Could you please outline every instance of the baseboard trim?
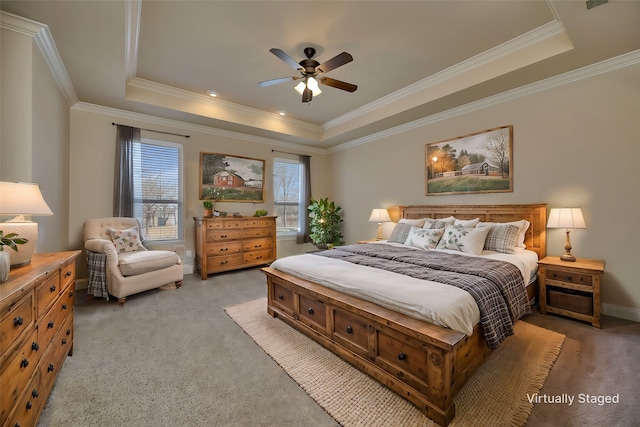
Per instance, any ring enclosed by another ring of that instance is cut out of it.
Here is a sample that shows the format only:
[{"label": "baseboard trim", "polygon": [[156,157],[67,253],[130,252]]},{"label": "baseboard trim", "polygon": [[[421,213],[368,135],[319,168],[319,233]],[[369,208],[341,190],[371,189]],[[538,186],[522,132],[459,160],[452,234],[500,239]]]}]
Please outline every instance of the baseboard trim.
[{"label": "baseboard trim", "polygon": [[628,307],[605,303],[602,303],[602,313],[606,315],[624,319],[636,322],[640,322],[640,308],[632,307]]}]

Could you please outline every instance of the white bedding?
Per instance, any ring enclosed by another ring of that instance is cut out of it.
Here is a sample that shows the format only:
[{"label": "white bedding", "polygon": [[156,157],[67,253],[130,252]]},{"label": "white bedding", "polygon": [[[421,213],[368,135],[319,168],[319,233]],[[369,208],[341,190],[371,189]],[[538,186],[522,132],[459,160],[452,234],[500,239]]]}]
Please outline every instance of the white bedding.
[{"label": "white bedding", "polygon": [[[273,268],[375,303],[410,316],[441,326],[447,327],[471,335],[474,327],[480,320],[479,310],[473,297],[465,291],[454,286],[413,278],[409,276],[355,264],[345,261],[308,254],[302,254],[279,259],[271,264]],[[454,251],[442,251],[467,256],[480,256],[509,262],[517,266],[523,275],[525,284],[531,283],[535,277],[538,259],[536,252],[525,250],[512,254],[507,254],[485,251],[480,255],[475,255]],[[401,244],[382,242],[390,245],[407,247]]]}]

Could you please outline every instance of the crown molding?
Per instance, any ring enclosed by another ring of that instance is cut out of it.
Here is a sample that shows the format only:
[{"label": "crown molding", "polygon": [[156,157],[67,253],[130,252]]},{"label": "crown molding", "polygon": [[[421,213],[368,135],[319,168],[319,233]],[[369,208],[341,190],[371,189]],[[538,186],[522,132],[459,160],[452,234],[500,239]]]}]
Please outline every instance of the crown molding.
[{"label": "crown molding", "polygon": [[241,140],[248,142],[260,144],[292,150],[323,154],[327,153],[326,149],[298,144],[284,142],[279,140],[216,128],[208,126],[200,125],[139,113],[83,102],[79,102],[70,108],[75,111],[80,111],[103,115],[130,121],[140,122],[180,131],[198,133],[219,137],[230,138]]},{"label": "crown molding", "polygon": [[451,109],[369,135],[327,149],[328,154],[337,152],[415,129],[443,120],[455,117],[482,109],[565,85],[571,84],[576,82],[627,67],[640,64],[640,49],[606,60],[533,83]]},{"label": "crown molding", "polygon": [[35,44],[38,48],[50,70],[54,80],[65,98],[69,106],[71,106],[78,102],[78,98],[64,65],[61,59],[53,38],[47,25],[12,14],[6,12],[0,11],[0,28],[16,32],[33,38]]}]

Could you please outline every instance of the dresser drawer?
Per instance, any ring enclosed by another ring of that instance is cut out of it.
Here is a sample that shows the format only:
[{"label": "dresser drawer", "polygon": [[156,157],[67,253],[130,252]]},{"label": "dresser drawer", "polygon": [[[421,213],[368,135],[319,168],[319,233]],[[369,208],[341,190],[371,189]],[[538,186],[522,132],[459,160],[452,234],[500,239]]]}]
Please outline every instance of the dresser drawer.
[{"label": "dresser drawer", "polygon": [[60,271],[60,282],[62,289],[65,289],[69,284],[75,280],[75,262],[70,262],[62,267]]},{"label": "dresser drawer", "polygon": [[5,426],[35,426],[41,410],[45,406],[48,396],[40,392],[39,383],[39,376],[37,372],[24,389],[22,394],[13,411],[10,415],[10,419],[6,422]]},{"label": "dresser drawer", "polygon": [[262,250],[243,253],[244,264],[254,264],[267,263],[273,260],[273,252],[270,248],[266,250]]},{"label": "dresser drawer", "polygon": [[234,254],[236,255],[222,256],[211,256],[207,257],[207,262],[208,272],[211,273],[219,271],[223,271],[239,266],[243,265],[243,254]]},{"label": "dresser drawer", "polygon": [[58,298],[51,309],[43,317],[39,323],[38,329],[38,341],[41,345],[46,346],[49,344],[74,306],[68,304],[68,298]]},{"label": "dresser drawer", "polygon": [[60,278],[59,274],[54,274],[45,281],[36,288],[36,298],[38,318],[43,315],[60,293]]},{"label": "dresser drawer", "polygon": [[428,387],[425,381],[428,377],[427,356],[426,350],[422,348],[422,344],[417,340],[393,330],[378,326],[376,329],[376,346],[375,350],[376,358],[376,363],[419,390],[424,390]]},{"label": "dresser drawer", "polygon": [[271,228],[254,228],[252,229],[244,229],[242,232],[242,237],[245,238],[268,237],[271,237],[273,233]]},{"label": "dresser drawer", "polygon": [[586,274],[573,271],[567,271],[556,269],[550,268],[546,268],[545,272],[545,276],[547,280],[554,280],[563,282],[576,284],[588,286],[593,286],[593,276],[589,274]]},{"label": "dresser drawer", "polygon": [[336,342],[341,344],[364,357],[368,355],[368,332],[369,328],[367,320],[354,314],[337,309],[333,309],[333,338]]},{"label": "dresser drawer", "polygon": [[258,218],[251,218],[247,219],[243,219],[243,228],[248,228],[259,227],[260,222],[259,222]]},{"label": "dresser drawer", "polygon": [[242,237],[242,230],[223,230],[217,231],[207,231],[206,242],[209,243],[213,243],[221,241],[232,240],[240,240]]},{"label": "dresser drawer", "polygon": [[274,305],[281,309],[287,314],[293,318],[294,312],[294,294],[292,290],[285,286],[279,283],[274,278],[273,283],[273,301]]},{"label": "dresser drawer", "polygon": [[19,350],[14,353],[12,358],[4,365],[0,374],[0,382],[2,391],[0,394],[0,425],[2,425],[7,418],[12,407],[16,401],[20,398],[25,386],[29,379],[35,371],[41,356],[39,351],[41,347],[37,342],[37,331],[34,330],[28,338],[23,343]]},{"label": "dresser drawer", "polygon": [[243,251],[250,251],[267,249],[271,249],[273,246],[273,239],[252,239],[243,241]]},{"label": "dresser drawer", "polygon": [[242,241],[229,241],[227,242],[215,243],[211,243],[207,245],[206,250],[208,256],[226,255],[230,255],[242,252],[243,246]]},{"label": "dresser drawer", "polygon": [[70,316],[64,319],[64,323],[56,335],[53,339],[53,345],[49,346],[46,352],[43,356],[39,367],[40,387],[40,391],[48,394],[52,388],[59,371],[68,354],[70,353],[73,340],[73,318]]},{"label": "dresser drawer", "polygon": [[19,337],[33,326],[34,322],[34,293],[31,291],[15,304],[11,304],[5,307],[0,315],[0,357],[0,362],[4,361],[4,355],[6,351],[13,347]]},{"label": "dresser drawer", "polygon": [[325,304],[321,301],[314,299],[300,293],[299,298],[299,319],[301,322],[326,335],[326,313]]}]

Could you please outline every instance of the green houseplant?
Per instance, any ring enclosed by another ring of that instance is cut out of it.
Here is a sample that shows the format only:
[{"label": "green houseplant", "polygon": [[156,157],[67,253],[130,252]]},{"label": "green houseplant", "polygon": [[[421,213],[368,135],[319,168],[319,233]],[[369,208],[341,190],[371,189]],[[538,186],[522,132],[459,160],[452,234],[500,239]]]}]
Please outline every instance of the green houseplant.
[{"label": "green houseplant", "polygon": [[3,247],[7,246],[16,251],[18,251],[17,245],[27,243],[28,239],[18,237],[17,233],[10,233],[5,235],[1,229],[0,232],[0,283],[1,283],[7,280],[9,275],[10,269],[10,255],[9,251],[5,251]]},{"label": "green houseplant", "polygon": [[314,245],[321,249],[329,248],[338,245],[342,244],[341,224],[343,220],[340,215],[341,207],[337,205],[333,201],[329,202],[328,198],[317,200],[311,199],[308,209],[310,220],[310,238]]},{"label": "green houseplant", "polygon": [[213,215],[213,207],[214,205],[212,200],[204,200],[203,202],[204,212],[203,216],[207,218],[212,217]]}]

